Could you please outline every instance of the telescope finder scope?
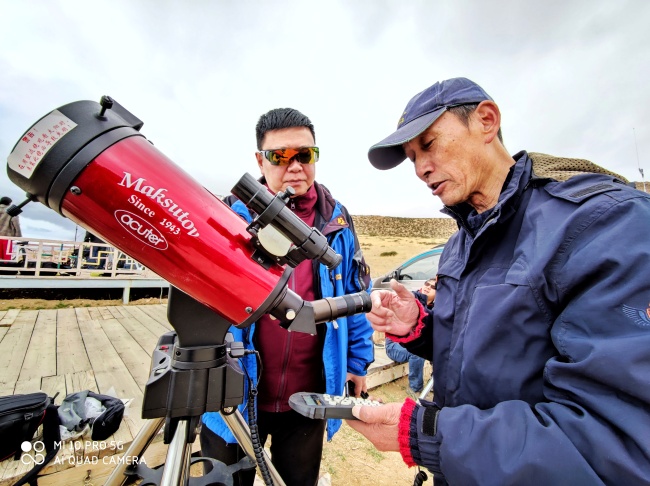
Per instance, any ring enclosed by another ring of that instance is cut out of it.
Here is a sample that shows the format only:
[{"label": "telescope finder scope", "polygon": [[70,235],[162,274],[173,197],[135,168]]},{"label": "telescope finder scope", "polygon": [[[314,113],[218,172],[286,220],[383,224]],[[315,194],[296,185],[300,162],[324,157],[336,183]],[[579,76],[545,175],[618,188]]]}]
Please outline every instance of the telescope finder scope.
[{"label": "telescope finder scope", "polygon": [[[274,255],[277,262],[295,267],[305,259],[315,259],[331,270],[335,269],[341,262],[342,258],[328,244],[327,238],[318,230],[307,225],[285,205],[296,192],[290,187],[274,196],[250,174],[246,173],[233,188],[231,192],[243,202],[247,207],[259,215],[248,227],[249,232],[260,242],[260,246]],[[261,233],[269,225],[276,230],[290,242],[284,255],[279,255],[269,248]]]}]

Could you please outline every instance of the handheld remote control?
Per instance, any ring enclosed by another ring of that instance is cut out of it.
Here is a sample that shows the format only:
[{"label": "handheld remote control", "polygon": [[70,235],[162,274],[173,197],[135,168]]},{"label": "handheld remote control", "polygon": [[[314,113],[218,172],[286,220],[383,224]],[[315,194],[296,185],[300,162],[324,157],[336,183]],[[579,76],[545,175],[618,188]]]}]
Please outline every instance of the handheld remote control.
[{"label": "handheld remote control", "polygon": [[304,416],[314,419],[336,419],[359,420],[352,415],[352,408],[356,405],[374,406],[375,407],[383,405],[381,402],[361,398],[337,396],[323,394],[304,392],[300,392],[292,395],[289,400],[289,404],[292,409]]}]

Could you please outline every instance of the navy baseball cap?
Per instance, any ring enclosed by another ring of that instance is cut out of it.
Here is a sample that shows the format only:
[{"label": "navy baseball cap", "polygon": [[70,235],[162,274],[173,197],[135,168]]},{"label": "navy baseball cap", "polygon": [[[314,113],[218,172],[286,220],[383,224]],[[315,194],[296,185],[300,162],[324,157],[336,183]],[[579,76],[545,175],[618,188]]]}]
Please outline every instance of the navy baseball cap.
[{"label": "navy baseball cap", "polygon": [[435,84],[414,96],[407,105],[398,123],[396,131],[369,149],[368,157],[373,167],[383,170],[394,168],[407,158],[401,145],[411,140],[419,135],[432,125],[448,108],[466,104],[479,103],[486,100],[494,101],[479,85],[466,78],[452,78]]}]

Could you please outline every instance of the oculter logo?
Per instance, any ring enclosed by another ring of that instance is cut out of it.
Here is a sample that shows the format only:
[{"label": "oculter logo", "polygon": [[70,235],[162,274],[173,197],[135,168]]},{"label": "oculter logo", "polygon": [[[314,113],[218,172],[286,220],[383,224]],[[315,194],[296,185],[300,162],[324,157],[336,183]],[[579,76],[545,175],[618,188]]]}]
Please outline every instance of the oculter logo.
[{"label": "oculter logo", "polygon": [[123,210],[115,210],[115,216],[118,222],[134,236],[147,245],[160,250],[165,250],[168,246],[167,242],[161,233],[148,222],[136,214]]},{"label": "oculter logo", "polygon": [[21,450],[26,453],[30,452],[33,448],[34,453],[33,455],[27,454],[23,454],[21,457],[21,462],[26,465],[33,464],[40,465],[44,463],[45,459],[45,446],[42,441],[38,441],[34,442],[33,447],[29,441],[24,441],[21,445]]}]

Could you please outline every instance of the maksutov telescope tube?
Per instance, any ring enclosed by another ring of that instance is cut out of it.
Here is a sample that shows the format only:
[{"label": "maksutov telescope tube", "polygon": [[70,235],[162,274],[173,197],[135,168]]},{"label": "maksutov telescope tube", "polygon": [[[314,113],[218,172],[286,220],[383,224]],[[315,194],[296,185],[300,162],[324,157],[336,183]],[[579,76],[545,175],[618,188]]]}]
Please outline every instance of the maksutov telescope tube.
[{"label": "maksutov telescope tube", "polygon": [[[144,123],[110,97],[102,97],[101,104],[90,101],[79,101],[65,105],[47,114],[24,133],[9,156],[7,172],[10,180],[27,192],[28,199],[37,200],[118,248],[238,327],[247,327],[269,311],[293,331],[293,317],[305,309],[300,315],[304,324],[310,307],[286,285],[292,270],[272,259],[261,265],[245,223],[237,214],[159,151],[139,131]],[[286,207],[279,212],[277,225],[295,243],[303,243],[310,238],[310,258],[318,258],[328,266],[336,264],[338,255]],[[321,322],[352,313],[368,311],[370,306],[334,305],[327,301],[313,306]],[[267,190],[246,201],[262,213],[274,198]],[[314,333],[315,312],[310,325],[297,330]],[[356,298],[361,303],[367,296]]]}]

